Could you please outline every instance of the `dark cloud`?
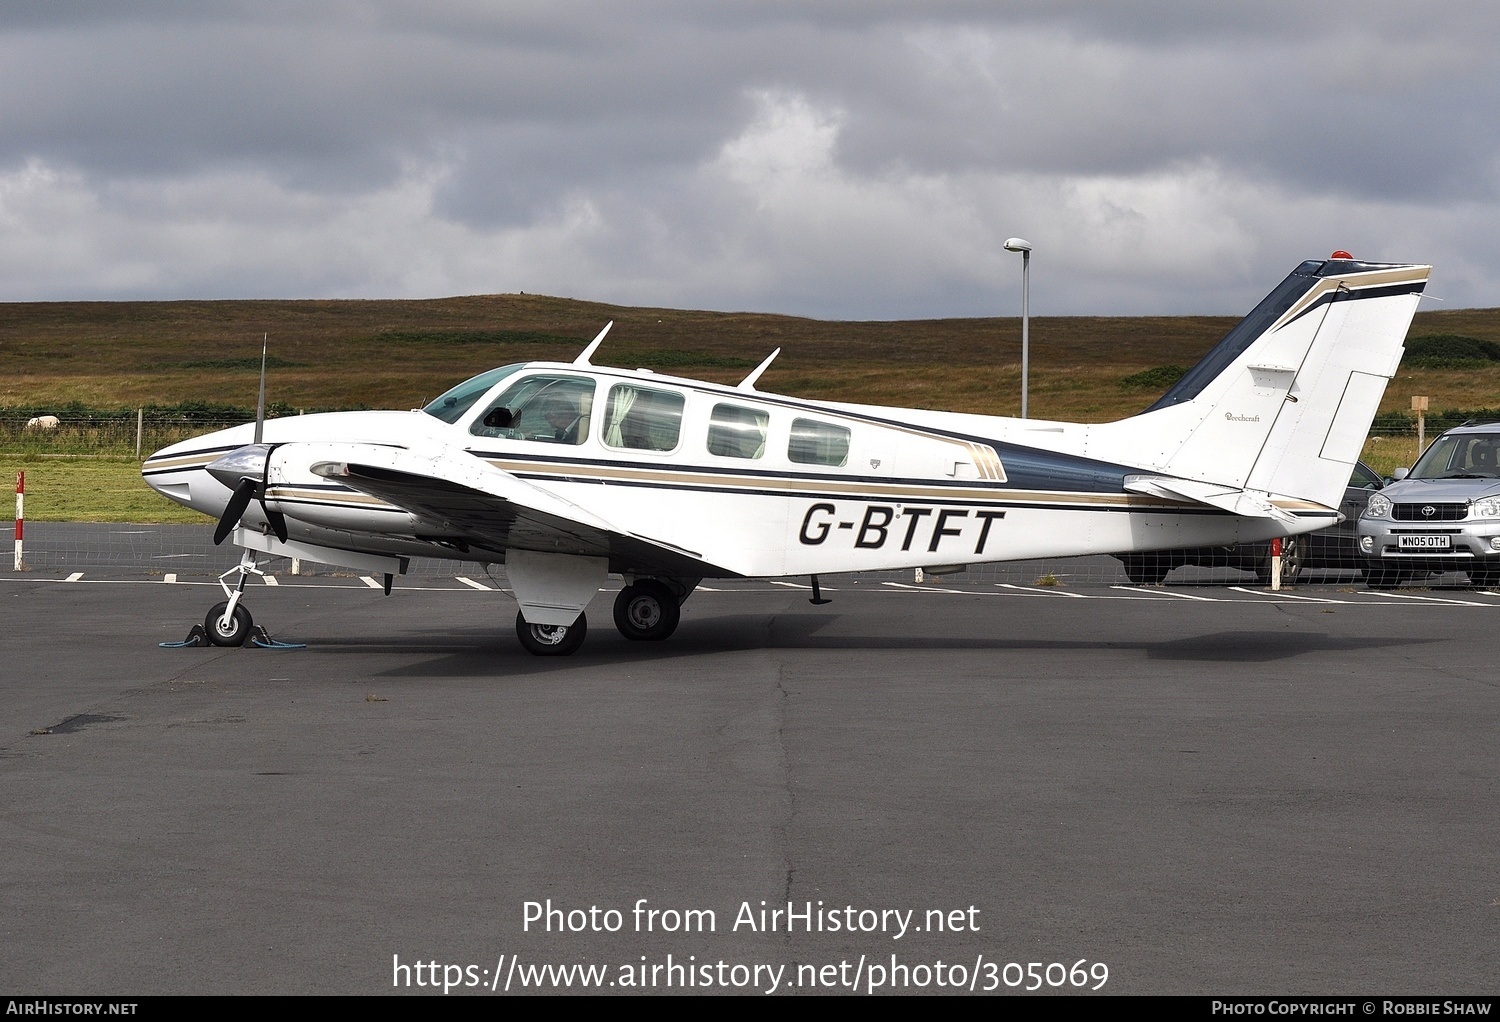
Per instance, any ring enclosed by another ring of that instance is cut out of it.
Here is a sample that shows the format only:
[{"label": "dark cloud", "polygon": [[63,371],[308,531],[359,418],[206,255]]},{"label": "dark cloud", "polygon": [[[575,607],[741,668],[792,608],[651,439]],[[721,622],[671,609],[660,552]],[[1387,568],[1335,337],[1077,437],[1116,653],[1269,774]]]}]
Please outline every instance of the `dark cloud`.
[{"label": "dark cloud", "polygon": [[1302,258],[1356,243],[1375,257],[1434,260],[1461,304],[1491,304],[1498,165],[1492,125],[1500,91],[1487,48],[1500,22],[1493,5],[1104,3],[674,2],[471,3],[15,3],[0,27],[0,218],[11,242],[0,258],[0,298],[406,294],[525,288],[626,302],[768,309],[834,316],[905,316],[1007,311],[1015,266],[997,243],[1018,232],[1037,243],[1037,295],[1049,312],[1238,311]]}]

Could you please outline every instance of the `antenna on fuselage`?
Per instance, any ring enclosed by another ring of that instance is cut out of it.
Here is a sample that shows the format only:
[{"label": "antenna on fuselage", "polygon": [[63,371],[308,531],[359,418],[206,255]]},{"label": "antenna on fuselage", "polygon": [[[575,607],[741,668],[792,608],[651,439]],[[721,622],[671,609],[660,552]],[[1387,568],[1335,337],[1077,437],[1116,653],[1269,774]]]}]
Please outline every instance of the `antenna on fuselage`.
[{"label": "antenna on fuselage", "polygon": [[755,391],[754,384],[780,353],[781,348],[777,347],[766,359],[737,385],[738,389],[743,389],[749,391]]},{"label": "antenna on fuselage", "polygon": [[589,360],[613,326],[613,321],[609,321],[593,340],[575,360],[572,364],[578,367],[587,367],[591,365]]},{"label": "antenna on fuselage", "polygon": [[256,417],[256,425],[254,433],[254,444],[262,443],[265,405],[267,356],[268,346],[268,332],[263,337],[263,349]]}]

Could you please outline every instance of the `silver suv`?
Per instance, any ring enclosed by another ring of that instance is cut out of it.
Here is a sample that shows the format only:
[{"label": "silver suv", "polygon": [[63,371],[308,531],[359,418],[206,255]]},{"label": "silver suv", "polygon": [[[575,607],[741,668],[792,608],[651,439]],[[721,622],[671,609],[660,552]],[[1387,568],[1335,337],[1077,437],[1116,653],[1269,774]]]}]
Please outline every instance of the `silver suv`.
[{"label": "silver suv", "polygon": [[1475,587],[1493,587],[1500,582],[1500,423],[1468,423],[1440,435],[1409,471],[1397,470],[1392,483],[1371,497],[1358,523],[1358,549],[1367,561],[1367,578],[1370,588],[1391,588],[1404,578],[1435,572],[1464,571]]}]

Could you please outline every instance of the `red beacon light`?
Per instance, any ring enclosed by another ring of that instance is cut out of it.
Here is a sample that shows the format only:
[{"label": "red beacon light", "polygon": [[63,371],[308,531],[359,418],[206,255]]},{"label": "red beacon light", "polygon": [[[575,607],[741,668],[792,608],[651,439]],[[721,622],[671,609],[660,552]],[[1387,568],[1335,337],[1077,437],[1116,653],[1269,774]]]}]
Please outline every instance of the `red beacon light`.
[{"label": "red beacon light", "polygon": [[1339,260],[1352,260],[1353,256],[1348,251],[1342,250],[1336,250],[1331,254],[1330,259]]}]

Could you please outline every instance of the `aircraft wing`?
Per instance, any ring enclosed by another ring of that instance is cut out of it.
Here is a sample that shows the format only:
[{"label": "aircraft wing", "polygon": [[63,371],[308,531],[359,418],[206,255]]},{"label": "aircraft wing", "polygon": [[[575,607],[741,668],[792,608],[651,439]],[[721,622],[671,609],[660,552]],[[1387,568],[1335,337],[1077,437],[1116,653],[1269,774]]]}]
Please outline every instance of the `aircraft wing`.
[{"label": "aircraft wing", "polygon": [[[1269,494],[1224,485],[1165,476],[1147,475],[1132,475],[1125,478],[1124,487],[1126,491],[1177,500],[1184,500],[1219,508],[1241,516],[1268,518],[1291,524],[1305,519],[1271,502]],[[1324,509],[1337,516],[1336,509]]]},{"label": "aircraft wing", "polygon": [[314,474],[375,497],[412,514],[436,534],[461,536],[470,546],[498,552],[515,549],[608,558],[611,571],[696,578],[737,574],[706,561],[699,553],[662,540],[622,530],[584,508],[487,463],[462,449],[441,445],[423,449],[359,443],[285,444],[277,453],[292,455],[291,446],[306,448],[295,454]]}]

